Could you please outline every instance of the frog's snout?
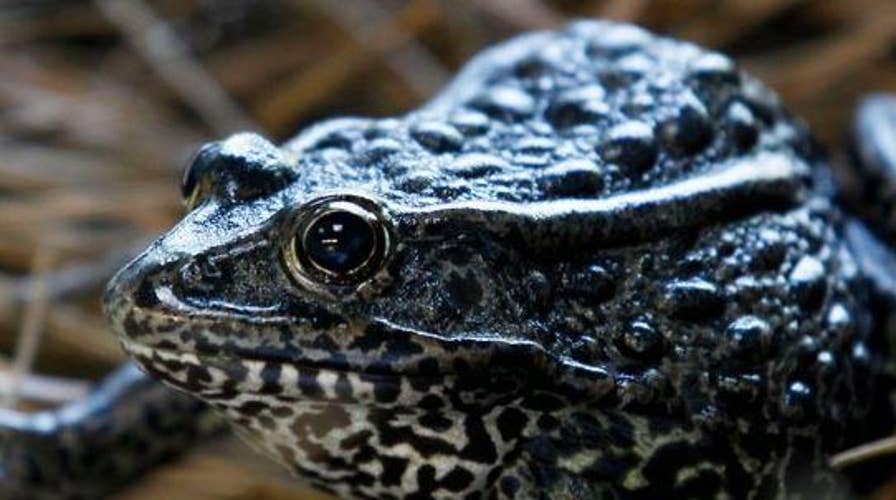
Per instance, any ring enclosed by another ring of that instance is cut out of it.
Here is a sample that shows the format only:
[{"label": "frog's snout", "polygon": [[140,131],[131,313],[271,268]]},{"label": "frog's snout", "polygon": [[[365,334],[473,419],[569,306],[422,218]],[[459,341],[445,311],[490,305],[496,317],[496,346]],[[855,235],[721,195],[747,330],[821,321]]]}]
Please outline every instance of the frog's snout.
[{"label": "frog's snout", "polygon": [[139,314],[156,310],[161,304],[155,279],[162,273],[163,265],[156,259],[151,249],[137,257],[116,273],[109,282],[106,287],[102,302],[104,312],[114,331],[122,339],[134,339],[147,331],[136,318]]}]

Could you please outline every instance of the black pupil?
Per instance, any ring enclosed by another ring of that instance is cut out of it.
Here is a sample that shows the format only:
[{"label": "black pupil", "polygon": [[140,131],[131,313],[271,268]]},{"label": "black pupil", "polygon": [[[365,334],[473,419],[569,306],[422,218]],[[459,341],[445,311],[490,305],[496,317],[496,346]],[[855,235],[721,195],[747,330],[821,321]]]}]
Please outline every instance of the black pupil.
[{"label": "black pupil", "polygon": [[375,243],[375,236],[373,228],[362,216],[345,211],[336,211],[324,215],[315,220],[308,229],[305,235],[303,245],[307,256],[317,265],[325,270],[337,273],[347,273],[358,268],[365,263],[374,251]]}]

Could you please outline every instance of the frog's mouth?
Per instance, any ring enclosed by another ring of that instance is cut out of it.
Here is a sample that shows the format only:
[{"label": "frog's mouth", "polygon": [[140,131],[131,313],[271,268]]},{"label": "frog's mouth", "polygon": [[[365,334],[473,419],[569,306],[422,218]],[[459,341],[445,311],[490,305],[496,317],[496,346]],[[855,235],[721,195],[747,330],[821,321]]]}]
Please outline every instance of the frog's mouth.
[{"label": "frog's mouth", "polygon": [[460,378],[489,377],[496,367],[526,367],[528,371],[560,364],[551,358],[540,344],[525,340],[510,340],[501,335],[445,335],[408,328],[381,318],[327,327],[296,324],[295,317],[268,312],[221,310],[190,304],[162,286],[147,287],[154,291],[150,297],[120,289],[144,278],[138,274],[131,276],[126,268],[107,294],[106,309],[123,347],[148,372],[177,388],[211,401],[241,394],[267,394],[289,399],[321,399],[346,402],[377,402],[386,394],[419,394],[419,390],[407,391],[407,386],[417,388],[451,384]]},{"label": "frog's mouth", "polygon": [[[533,342],[509,342],[505,339],[476,337],[450,339],[418,331],[412,332],[384,321],[377,321],[379,333],[392,336],[413,335],[412,342],[419,347],[420,354],[394,358],[384,363],[370,362],[353,364],[344,358],[296,358],[284,353],[260,353],[256,351],[224,350],[212,351],[186,350],[149,345],[126,337],[121,338],[122,346],[144,370],[175,388],[212,402],[230,399],[240,394],[272,396],[287,400],[318,400],[340,403],[369,404],[388,403],[414,406],[420,398],[433,391],[450,392],[450,387],[460,385],[467,387],[494,382],[496,373],[503,367],[515,367],[521,371],[512,377],[522,385],[541,368],[565,366],[563,371],[587,368],[566,366],[561,360],[551,360],[544,348]],[[613,383],[607,372],[593,367],[586,383],[601,395],[611,389]]]}]

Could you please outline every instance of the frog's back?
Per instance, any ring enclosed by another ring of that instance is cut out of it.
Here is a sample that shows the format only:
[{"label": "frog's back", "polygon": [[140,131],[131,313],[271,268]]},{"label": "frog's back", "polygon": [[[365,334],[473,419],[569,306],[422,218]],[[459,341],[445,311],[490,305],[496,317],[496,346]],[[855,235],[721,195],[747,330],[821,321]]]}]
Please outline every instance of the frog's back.
[{"label": "frog's back", "polygon": [[338,120],[314,127],[287,145],[308,155],[325,155],[319,162],[339,171],[333,174],[400,203],[419,205],[468,200],[492,200],[521,202],[578,198],[598,198],[658,186],[711,171],[724,162],[764,152],[774,152],[803,163],[812,149],[805,130],[788,116],[771,90],[740,71],[729,58],[685,42],[657,37],[635,26],[582,20],[561,31],[525,35],[480,53],[445,90],[422,108],[399,120]]}]

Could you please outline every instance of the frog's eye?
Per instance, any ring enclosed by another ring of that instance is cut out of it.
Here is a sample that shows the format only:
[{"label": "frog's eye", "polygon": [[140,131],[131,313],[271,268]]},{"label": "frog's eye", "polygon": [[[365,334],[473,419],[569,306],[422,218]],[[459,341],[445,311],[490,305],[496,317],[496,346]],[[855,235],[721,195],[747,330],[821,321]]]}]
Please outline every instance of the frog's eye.
[{"label": "frog's eye", "polygon": [[330,198],[314,201],[303,207],[296,233],[291,245],[291,265],[302,277],[309,278],[318,283],[343,285],[360,283],[371,276],[380,266],[384,259],[389,241],[389,233],[381,219],[375,211],[358,203],[344,199]]}]

